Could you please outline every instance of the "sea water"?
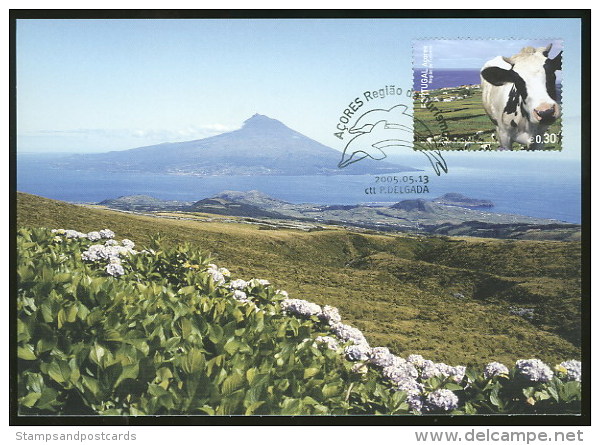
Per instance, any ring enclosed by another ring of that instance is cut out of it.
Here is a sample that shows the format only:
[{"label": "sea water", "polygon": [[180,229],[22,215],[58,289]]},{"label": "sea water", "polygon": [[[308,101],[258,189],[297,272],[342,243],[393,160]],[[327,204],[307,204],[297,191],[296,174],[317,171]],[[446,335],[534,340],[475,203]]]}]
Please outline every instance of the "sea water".
[{"label": "sea water", "polygon": [[[495,205],[494,212],[553,219],[573,223],[581,223],[581,187],[580,164],[579,160],[541,159],[515,162],[509,159],[488,159],[484,156],[465,158],[450,153],[447,157],[449,171],[438,176],[425,164],[421,165],[423,171],[397,173],[389,176],[396,176],[402,186],[407,184],[401,181],[412,176],[417,182],[420,178],[426,188],[396,187],[392,193],[366,194],[370,187],[381,186],[376,175],[299,176],[190,176],[148,173],[126,173],[60,169],[52,166],[52,157],[47,155],[20,154],[17,161],[17,190],[53,199],[77,203],[97,203],[109,198],[141,194],[168,200],[197,201],[227,190],[245,191],[258,190],[275,198],[294,203],[337,204],[366,204],[371,203],[390,204],[408,199],[432,199],[450,192],[460,193],[471,198],[491,200]],[[409,193],[413,190],[426,193]]]}]

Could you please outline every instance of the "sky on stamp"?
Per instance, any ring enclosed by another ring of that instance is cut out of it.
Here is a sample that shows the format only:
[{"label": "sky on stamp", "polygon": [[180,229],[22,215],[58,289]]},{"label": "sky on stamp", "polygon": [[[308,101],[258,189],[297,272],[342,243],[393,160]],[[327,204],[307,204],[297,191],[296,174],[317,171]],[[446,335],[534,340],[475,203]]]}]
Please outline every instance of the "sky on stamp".
[{"label": "sky on stamp", "polygon": [[[18,20],[16,45],[17,91],[17,152],[94,152],[126,149],[165,142],[193,140],[240,128],[244,121],[255,113],[265,114],[324,144],[342,150],[344,145],[334,136],[342,111],[357,97],[364,98],[364,93],[393,85],[406,91],[412,84],[412,45],[417,39],[518,39],[502,53],[492,55],[513,55],[523,41],[547,37],[564,43],[563,100],[565,147],[561,156],[578,157],[580,150],[579,128],[581,103],[580,23],[578,19],[452,19],[268,20],[182,20],[158,19],[154,20]],[[466,64],[477,68],[491,40],[467,47],[448,40],[447,52],[462,53]],[[389,96],[374,104],[383,107],[396,104],[399,98]]]}]

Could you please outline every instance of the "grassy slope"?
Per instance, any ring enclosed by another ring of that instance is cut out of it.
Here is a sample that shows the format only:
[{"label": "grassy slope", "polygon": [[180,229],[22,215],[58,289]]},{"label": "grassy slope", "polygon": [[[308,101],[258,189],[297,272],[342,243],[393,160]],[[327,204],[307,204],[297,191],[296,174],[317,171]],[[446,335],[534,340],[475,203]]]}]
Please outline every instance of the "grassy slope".
[{"label": "grassy slope", "polygon": [[[579,356],[577,319],[580,294],[579,273],[579,242],[502,241],[498,240],[419,238],[387,234],[367,235],[336,229],[310,233],[288,230],[260,230],[253,225],[163,219],[81,207],[19,193],[17,211],[18,226],[68,228],[85,231],[107,228],[114,230],[119,238],[129,238],[142,245],[159,231],[169,243],[189,242],[206,252],[211,252],[218,265],[228,267],[236,277],[248,279],[253,277],[266,278],[295,297],[338,306],[345,320],[364,331],[372,345],[389,347],[397,354],[421,353],[427,358],[452,364],[485,363],[494,359],[511,365],[518,358],[538,357],[552,364]],[[537,307],[542,317],[543,330],[518,317],[507,314],[509,305]],[[466,298],[459,299],[452,296],[453,291],[462,293]],[[561,329],[561,336],[547,331]]]},{"label": "grassy slope", "polygon": [[[468,150],[473,151],[479,150],[482,143],[490,143],[495,150],[498,146],[498,142],[491,142],[490,135],[496,131],[495,127],[483,109],[480,89],[473,89],[473,95],[467,98],[450,102],[432,102],[443,114],[444,118],[448,125],[448,137],[468,138],[474,136],[476,132],[483,131],[483,142],[476,143]],[[439,124],[436,120],[436,116],[429,110],[421,107],[420,98],[414,101],[414,109],[415,117],[421,120],[435,134],[440,133]],[[444,97],[461,94],[461,89],[457,87],[454,91],[431,90],[430,97]],[[563,126],[560,118],[549,127],[548,132],[558,134]],[[553,144],[549,143],[545,145],[545,150],[561,150],[561,143]],[[455,146],[444,146],[444,150],[463,149],[464,143],[460,143]],[[523,145],[515,143],[512,150],[524,149]]]}]

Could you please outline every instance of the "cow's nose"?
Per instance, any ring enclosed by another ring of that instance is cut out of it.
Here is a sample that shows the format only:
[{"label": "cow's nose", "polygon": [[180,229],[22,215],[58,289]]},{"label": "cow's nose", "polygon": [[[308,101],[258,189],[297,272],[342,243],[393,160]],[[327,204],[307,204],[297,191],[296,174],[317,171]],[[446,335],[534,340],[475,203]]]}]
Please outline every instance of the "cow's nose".
[{"label": "cow's nose", "polygon": [[534,110],[536,117],[541,121],[551,121],[555,119],[556,111],[556,105],[551,105],[544,104]]}]

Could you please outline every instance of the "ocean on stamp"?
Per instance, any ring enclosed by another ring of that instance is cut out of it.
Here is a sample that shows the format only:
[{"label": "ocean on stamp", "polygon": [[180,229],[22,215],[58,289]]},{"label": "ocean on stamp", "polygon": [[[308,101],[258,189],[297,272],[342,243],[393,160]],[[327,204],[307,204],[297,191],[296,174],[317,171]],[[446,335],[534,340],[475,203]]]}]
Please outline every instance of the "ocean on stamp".
[{"label": "ocean on stamp", "polygon": [[[415,93],[413,105],[415,150],[422,144],[441,150],[551,150],[558,151],[562,149],[562,64],[563,42],[557,39],[490,39],[486,40],[456,39],[426,39],[413,41],[413,86]],[[431,138],[432,128],[436,136]]]}]

